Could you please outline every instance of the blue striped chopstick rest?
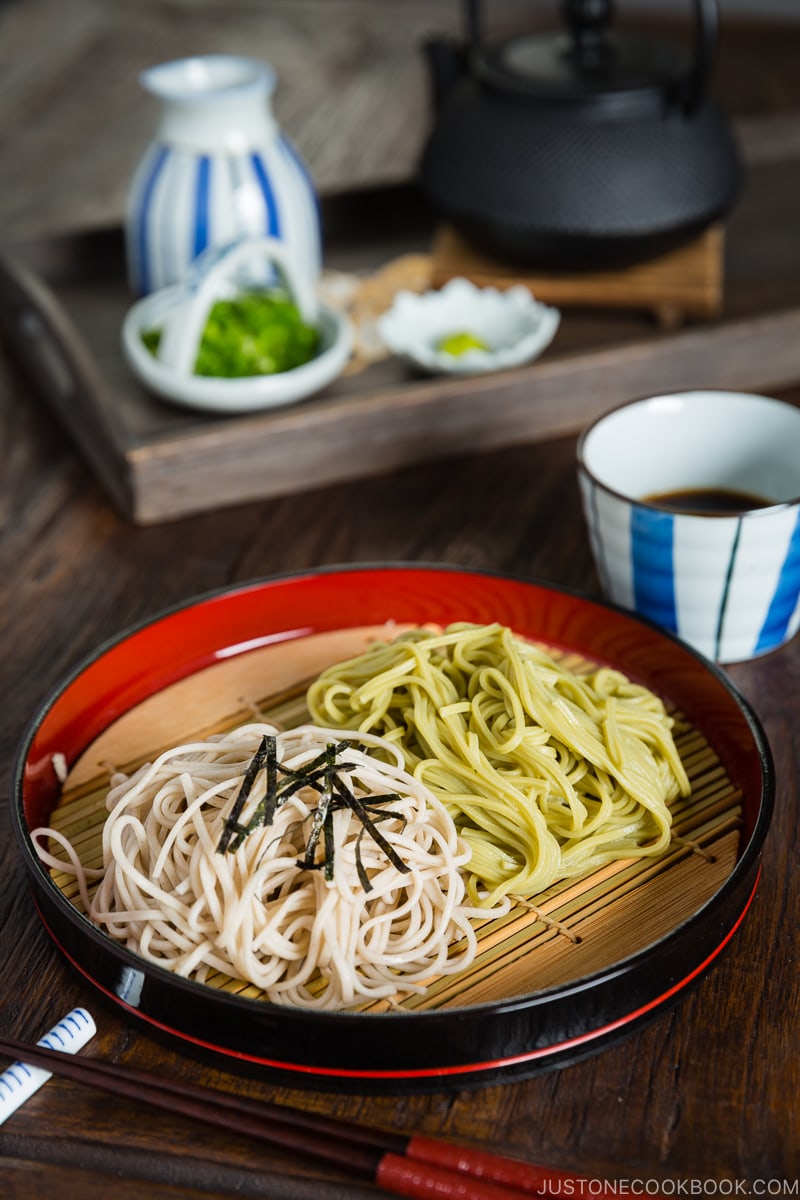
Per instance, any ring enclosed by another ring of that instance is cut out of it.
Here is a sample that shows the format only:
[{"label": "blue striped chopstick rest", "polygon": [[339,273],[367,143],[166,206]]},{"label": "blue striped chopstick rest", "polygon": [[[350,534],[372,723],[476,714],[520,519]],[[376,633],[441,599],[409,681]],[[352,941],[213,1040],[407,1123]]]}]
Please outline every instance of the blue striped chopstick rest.
[{"label": "blue striped chopstick rest", "polygon": [[[0,1125],[9,1117],[51,1078],[51,1073],[42,1069],[30,1066],[23,1062],[15,1062],[0,1074]],[[75,1008],[61,1020],[39,1040],[38,1045],[67,1053],[75,1053],[84,1047],[96,1033],[96,1023],[85,1008]]]}]

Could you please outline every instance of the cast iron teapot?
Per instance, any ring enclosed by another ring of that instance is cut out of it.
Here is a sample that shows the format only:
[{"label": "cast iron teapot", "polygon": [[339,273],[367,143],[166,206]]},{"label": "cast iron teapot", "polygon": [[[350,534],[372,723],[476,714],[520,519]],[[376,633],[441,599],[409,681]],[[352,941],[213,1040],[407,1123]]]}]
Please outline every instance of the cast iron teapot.
[{"label": "cast iron teapot", "polygon": [[477,246],[515,262],[553,268],[593,268],[621,265],[650,258],[693,237],[729,210],[740,188],[741,167],[728,123],[707,93],[719,30],[717,0],[693,0],[695,25],[692,50],[636,33],[611,30],[612,0],[563,0],[561,7],[566,30],[522,36],[489,48],[482,39],[479,0],[465,0],[466,43],[438,39],[427,44],[437,116],[420,164],[420,186],[438,210]]}]

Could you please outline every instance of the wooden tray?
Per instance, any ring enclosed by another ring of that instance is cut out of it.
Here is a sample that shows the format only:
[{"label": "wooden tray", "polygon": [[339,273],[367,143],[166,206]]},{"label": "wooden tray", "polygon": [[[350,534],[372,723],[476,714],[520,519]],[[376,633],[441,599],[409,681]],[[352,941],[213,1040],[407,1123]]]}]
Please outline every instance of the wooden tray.
[{"label": "wooden tray", "polygon": [[[174,408],[148,394],[130,374],[119,348],[120,323],[131,298],[125,283],[121,233],[114,229],[20,247],[0,255],[0,335],[73,438],[122,512],[136,523],[152,523],[204,510],[374,475],[418,462],[571,434],[608,408],[640,395],[696,387],[770,391],[800,379],[800,244],[794,232],[800,197],[800,160],[791,141],[786,156],[757,163],[726,230],[724,314],[671,331],[658,327],[651,314],[620,309],[565,309],[556,339],[540,359],[526,368],[465,380],[422,378],[392,358],[341,378],[323,394],[290,407],[252,416],[216,417]],[[374,269],[407,251],[430,252],[435,236],[434,222],[407,188],[341,199],[326,226],[326,264],[357,272]]]}]

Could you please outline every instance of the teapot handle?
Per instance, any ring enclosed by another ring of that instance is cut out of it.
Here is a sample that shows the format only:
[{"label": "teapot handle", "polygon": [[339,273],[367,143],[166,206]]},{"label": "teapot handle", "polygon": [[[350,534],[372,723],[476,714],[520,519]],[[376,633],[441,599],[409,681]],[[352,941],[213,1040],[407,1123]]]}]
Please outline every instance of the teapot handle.
[{"label": "teapot handle", "polygon": [[469,55],[476,58],[480,56],[483,49],[482,8],[481,0],[464,0],[464,6],[463,10],[466,39],[466,44]]},{"label": "teapot handle", "polygon": [[684,81],[680,97],[685,111],[691,113],[698,107],[707,92],[718,43],[719,15],[718,0],[694,0],[695,18],[694,62]]}]

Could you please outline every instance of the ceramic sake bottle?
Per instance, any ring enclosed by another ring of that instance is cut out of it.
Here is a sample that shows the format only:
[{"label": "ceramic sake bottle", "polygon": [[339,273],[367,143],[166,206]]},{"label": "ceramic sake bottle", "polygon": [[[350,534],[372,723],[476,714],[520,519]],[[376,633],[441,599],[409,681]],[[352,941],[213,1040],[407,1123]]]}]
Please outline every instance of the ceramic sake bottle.
[{"label": "ceramic sake bottle", "polygon": [[135,172],[128,195],[126,244],[130,283],[134,293],[141,296],[182,279],[191,263],[206,250],[228,246],[244,237],[267,236],[282,242],[296,272],[315,283],[321,268],[321,236],[316,192],[306,167],[278,125],[270,108],[276,75],[265,62],[234,55],[211,55],[178,60],[152,67],[140,75],[142,87],[162,102],[160,123]]}]

